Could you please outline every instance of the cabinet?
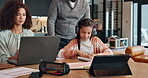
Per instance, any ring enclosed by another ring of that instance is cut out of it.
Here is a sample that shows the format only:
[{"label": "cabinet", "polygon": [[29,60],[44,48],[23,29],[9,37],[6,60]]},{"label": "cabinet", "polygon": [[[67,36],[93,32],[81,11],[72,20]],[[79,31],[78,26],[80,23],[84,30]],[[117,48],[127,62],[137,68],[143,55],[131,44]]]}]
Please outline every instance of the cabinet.
[{"label": "cabinet", "polygon": [[33,16],[47,16],[48,14],[48,9],[52,0],[25,0],[25,3],[28,7],[29,8],[32,15]]},{"label": "cabinet", "polygon": [[98,34],[99,32],[98,36],[101,37],[101,38],[103,42],[107,42],[107,38],[111,36],[115,35],[119,37],[122,37],[121,33],[123,32],[121,31],[122,25],[122,1],[124,0],[92,0],[91,14],[91,18],[95,20],[97,19],[99,21],[95,21],[97,22],[95,23],[102,24],[103,28],[102,31],[98,30]]},{"label": "cabinet", "polygon": [[[0,10],[2,8],[7,1],[10,1],[8,0],[0,0]],[[23,2],[23,0],[18,0],[21,1]]]},{"label": "cabinet", "polygon": [[0,9],[1,9],[8,0],[0,0]]},{"label": "cabinet", "polygon": [[[25,3],[28,7],[33,17],[34,16],[47,16],[48,14],[48,9],[52,0],[21,0],[19,1],[24,1]],[[2,8],[4,4],[5,3],[9,0],[0,0],[0,8]]]}]

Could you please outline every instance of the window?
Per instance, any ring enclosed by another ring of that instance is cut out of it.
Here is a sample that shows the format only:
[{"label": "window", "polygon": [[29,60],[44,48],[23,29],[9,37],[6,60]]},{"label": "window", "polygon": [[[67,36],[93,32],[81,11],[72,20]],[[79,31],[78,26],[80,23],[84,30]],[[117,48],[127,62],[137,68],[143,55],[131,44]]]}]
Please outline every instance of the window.
[{"label": "window", "polygon": [[148,46],[148,14],[147,16],[148,12],[148,4],[144,4],[142,5],[141,6],[141,45],[144,46]]}]

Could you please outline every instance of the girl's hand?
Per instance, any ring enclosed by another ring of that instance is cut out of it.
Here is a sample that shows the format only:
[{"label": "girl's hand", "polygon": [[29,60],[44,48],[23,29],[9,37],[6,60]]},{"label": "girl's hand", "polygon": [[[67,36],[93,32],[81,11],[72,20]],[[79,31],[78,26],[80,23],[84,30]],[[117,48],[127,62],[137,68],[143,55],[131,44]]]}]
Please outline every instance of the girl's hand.
[{"label": "girl's hand", "polygon": [[93,57],[97,55],[94,54],[90,54],[88,55],[90,59],[91,59],[95,58]]},{"label": "girl's hand", "polygon": [[94,56],[100,56],[102,54],[90,54],[88,55],[91,60],[92,58],[93,60]]},{"label": "girl's hand", "polygon": [[78,56],[82,57],[89,58],[89,55],[82,52],[83,51],[78,50],[76,51]]}]

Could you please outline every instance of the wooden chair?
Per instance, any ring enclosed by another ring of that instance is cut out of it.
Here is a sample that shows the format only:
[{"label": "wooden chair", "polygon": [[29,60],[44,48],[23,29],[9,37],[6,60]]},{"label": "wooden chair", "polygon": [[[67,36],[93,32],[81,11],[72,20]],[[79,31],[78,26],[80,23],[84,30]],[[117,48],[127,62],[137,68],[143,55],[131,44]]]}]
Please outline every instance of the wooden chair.
[{"label": "wooden chair", "polygon": [[143,54],[145,53],[145,48],[142,46],[133,46],[131,47],[127,47],[125,51],[126,54],[131,54],[131,58],[136,62],[139,62],[148,63],[148,55]]}]

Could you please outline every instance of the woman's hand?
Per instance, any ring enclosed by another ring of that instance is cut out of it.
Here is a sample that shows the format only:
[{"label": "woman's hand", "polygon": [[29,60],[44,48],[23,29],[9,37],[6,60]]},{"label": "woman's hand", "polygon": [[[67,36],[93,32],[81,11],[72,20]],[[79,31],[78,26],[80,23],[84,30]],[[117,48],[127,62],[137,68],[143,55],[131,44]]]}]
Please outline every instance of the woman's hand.
[{"label": "woman's hand", "polygon": [[8,58],[11,60],[15,60],[18,59],[19,50],[17,50],[14,56]]}]

